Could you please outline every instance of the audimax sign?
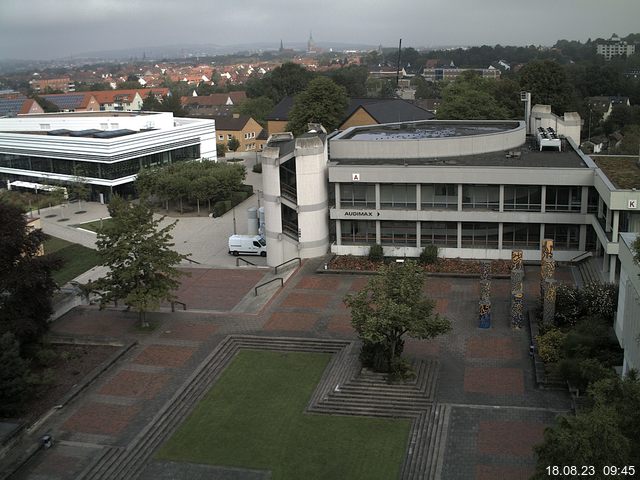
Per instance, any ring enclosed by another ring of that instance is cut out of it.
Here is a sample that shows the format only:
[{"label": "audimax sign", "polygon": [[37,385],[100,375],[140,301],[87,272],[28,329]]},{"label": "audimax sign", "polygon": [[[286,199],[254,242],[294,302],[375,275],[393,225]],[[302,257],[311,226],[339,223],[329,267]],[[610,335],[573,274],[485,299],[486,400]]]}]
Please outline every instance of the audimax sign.
[{"label": "audimax sign", "polygon": [[348,211],[344,212],[344,216],[359,217],[374,217],[380,216],[380,212],[374,211],[364,211],[361,210],[357,211]]}]

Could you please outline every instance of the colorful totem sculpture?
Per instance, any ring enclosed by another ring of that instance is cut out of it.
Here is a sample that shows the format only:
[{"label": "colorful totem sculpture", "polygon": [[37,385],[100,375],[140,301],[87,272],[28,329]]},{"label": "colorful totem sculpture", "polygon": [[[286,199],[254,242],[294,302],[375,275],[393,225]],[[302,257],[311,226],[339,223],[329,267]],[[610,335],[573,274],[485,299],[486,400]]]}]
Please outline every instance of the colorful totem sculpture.
[{"label": "colorful totem sculpture", "polygon": [[490,328],[491,324],[491,300],[490,302],[491,286],[490,274],[491,272],[491,263],[488,261],[481,263],[480,290],[479,313],[479,328]]},{"label": "colorful totem sculpture", "polygon": [[524,291],[523,282],[524,278],[523,259],[523,254],[522,250],[513,250],[511,257],[511,308],[510,312],[511,324],[512,328],[521,328],[524,315]]}]

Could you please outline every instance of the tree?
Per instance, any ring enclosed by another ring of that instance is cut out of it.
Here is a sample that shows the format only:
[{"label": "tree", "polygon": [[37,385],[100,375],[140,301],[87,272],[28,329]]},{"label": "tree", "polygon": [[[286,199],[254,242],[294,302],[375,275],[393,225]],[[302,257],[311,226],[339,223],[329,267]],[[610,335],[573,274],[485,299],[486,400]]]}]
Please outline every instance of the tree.
[{"label": "tree", "polygon": [[237,113],[248,116],[254,119],[264,128],[266,125],[266,116],[273,110],[274,104],[270,98],[265,96],[254,98],[250,98],[241,103],[236,109]]},{"label": "tree", "polygon": [[28,229],[26,219],[17,207],[1,202],[0,207],[0,293],[0,334],[11,332],[23,348],[38,341],[48,327],[48,320],[53,311],[51,298],[57,287],[51,272],[60,265],[60,261],[53,256],[38,256],[45,237],[41,230]]},{"label": "tree", "polygon": [[161,219],[154,219],[152,210],[144,203],[131,204],[116,196],[108,206],[112,221],[104,225],[97,237],[97,248],[104,264],[109,270],[105,276],[86,285],[84,290],[98,294],[102,308],[109,302],[121,300],[129,307],[138,313],[142,326],[147,327],[146,312],[157,309],[163,301],[170,301],[174,299],[173,291],[180,285],[179,277],[184,274],[175,267],[178,263],[189,256],[172,251],[171,232],[177,221],[160,228]]},{"label": "tree", "polygon": [[145,111],[160,111],[161,103],[153,93],[154,92],[150,91],[147,96],[143,99],[142,110]]},{"label": "tree", "polygon": [[240,142],[235,136],[231,136],[233,137],[227,142],[227,147],[230,151],[235,152],[237,151],[240,146]]},{"label": "tree", "polygon": [[321,123],[328,131],[332,131],[338,127],[343,119],[348,104],[348,100],[345,88],[337,85],[327,77],[318,77],[310,82],[307,88],[296,97],[289,115],[289,122],[286,129],[297,135],[306,132],[308,123]]},{"label": "tree", "polygon": [[368,69],[364,66],[351,65],[336,70],[330,71],[328,75],[336,84],[343,86],[346,90],[349,97],[365,97],[367,93],[366,83],[368,76]]},{"label": "tree", "polygon": [[12,332],[6,332],[0,336],[0,417],[10,417],[20,412],[25,402],[29,396],[29,390],[28,376],[29,372],[28,361],[24,359],[20,356],[20,345]]},{"label": "tree", "polygon": [[75,196],[78,201],[79,209],[82,210],[82,201],[87,201],[90,197],[91,192],[91,188],[89,187],[87,179],[83,175],[83,170],[77,167],[74,167],[74,175],[73,182],[71,185],[71,193]]},{"label": "tree", "polygon": [[[604,466],[609,465],[627,465],[630,451],[630,442],[622,433],[618,425],[619,417],[612,407],[600,406],[590,411],[573,417],[567,416],[560,417],[556,426],[546,429],[543,443],[535,448],[537,459],[536,474],[531,478],[538,480],[550,478],[546,469],[549,465],[589,465],[595,467],[595,471],[601,473]],[[605,478],[600,475],[593,478]]]},{"label": "tree", "polygon": [[405,335],[418,339],[429,339],[448,332],[451,328],[450,322],[434,311],[435,302],[424,295],[423,290],[425,278],[424,270],[412,261],[407,261],[402,264],[392,264],[381,268],[380,274],[369,281],[366,287],[356,294],[348,294],[343,301],[351,309],[352,325],[364,343],[361,358],[378,370],[392,371],[402,352]]},{"label": "tree", "polygon": [[523,90],[531,92],[533,104],[543,104],[550,105],[555,112],[562,114],[573,104],[573,88],[569,81],[566,73],[563,67],[556,62],[549,60],[536,60],[526,64],[519,72],[520,84]]},{"label": "tree", "polygon": [[500,105],[493,95],[493,85],[473,72],[466,72],[445,87],[442,93],[442,102],[437,113],[437,119],[504,119],[508,117],[508,111]]},{"label": "tree", "polygon": [[284,97],[294,95],[304,90],[308,84],[315,76],[315,74],[307,70],[303,66],[290,62],[286,62],[265,75],[262,79],[250,79],[246,85],[247,97],[254,98],[264,96],[270,97],[274,104],[280,102]]}]

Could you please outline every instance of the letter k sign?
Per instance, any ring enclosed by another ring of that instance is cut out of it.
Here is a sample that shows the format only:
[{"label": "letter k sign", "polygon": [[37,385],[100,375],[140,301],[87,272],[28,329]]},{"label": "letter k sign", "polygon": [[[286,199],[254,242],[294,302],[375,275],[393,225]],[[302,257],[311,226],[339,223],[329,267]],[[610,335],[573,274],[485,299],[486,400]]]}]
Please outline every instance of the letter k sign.
[{"label": "letter k sign", "polygon": [[628,202],[628,208],[631,209],[637,209],[638,207],[638,201],[635,199],[629,199]]}]

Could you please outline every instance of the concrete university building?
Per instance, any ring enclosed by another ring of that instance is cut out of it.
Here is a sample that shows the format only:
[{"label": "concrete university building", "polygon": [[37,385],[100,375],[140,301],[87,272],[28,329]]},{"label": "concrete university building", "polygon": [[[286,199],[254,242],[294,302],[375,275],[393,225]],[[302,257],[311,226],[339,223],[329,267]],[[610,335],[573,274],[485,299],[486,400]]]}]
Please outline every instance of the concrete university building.
[{"label": "concrete university building", "polygon": [[619,233],[640,231],[640,188],[621,188],[612,181],[598,163],[577,148],[580,140],[580,116],[569,113],[557,118],[546,105],[533,107],[528,121],[423,121],[356,127],[329,136],[317,126],[297,139],[287,133],[272,135],[262,155],[268,263],[275,265],[294,257],[308,258],[326,253],[365,255],[372,244],[382,244],[386,256],[417,257],[424,246],[434,244],[440,247],[440,256],[479,259],[509,259],[513,249],[523,249],[525,260],[539,260],[541,239],[554,239],[554,257],[560,261],[568,261],[588,251],[600,257],[602,269],[610,281],[615,281],[618,269]]},{"label": "concrete university building", "polygon": [[328,253],[366,255],[373,244],[382,244],[386,256],[416,257],[425,245],[437,244],[441,256],[477,259],[510,259],[512,249],[523,249],[525,260],[539,261],[542,239],[554,239],[554,259],[565,262],[594,254],[605,279],[619,285],[619,304],[614,327],[624,354],[623,374],[632,368],[640,369],[640,269],[632,245],[640,229],[640,165],[637,157],[621,158],[589,157],[579,150],[581,120],[577,114],[553,115],[549,107],[536,105],[524,121],[423,121],[352,127],[329,136],[319,125],[311,125],[309,132],[295,139],[289,132],[271,135],[262,154],[265,224],[269,265],[274,266],[295,257],[317,257]]},{"label": "concrete university building", "polygon": [[92,187],[92,199],[108,201],[111,194],[118,193],[123,195],[134,194],[133,183],[140,168],[190,160],[207,159],[216,160],[216,143],[215,122],[210,120],[187,118],[174,118],[172,113],[160,112],[75,112],[18,116],[14,118],[0,118],[0,180],[11,187],[57,184],[63,185],[81,178]]}]

